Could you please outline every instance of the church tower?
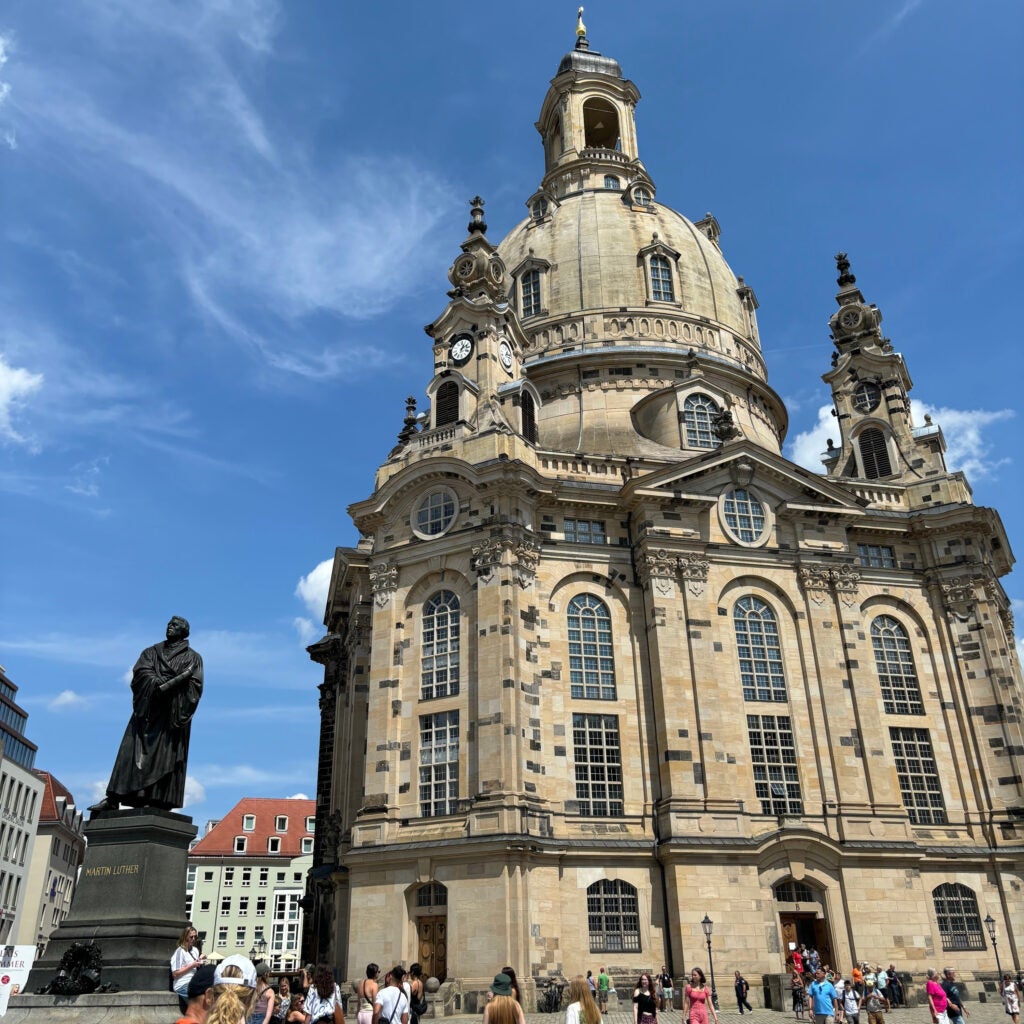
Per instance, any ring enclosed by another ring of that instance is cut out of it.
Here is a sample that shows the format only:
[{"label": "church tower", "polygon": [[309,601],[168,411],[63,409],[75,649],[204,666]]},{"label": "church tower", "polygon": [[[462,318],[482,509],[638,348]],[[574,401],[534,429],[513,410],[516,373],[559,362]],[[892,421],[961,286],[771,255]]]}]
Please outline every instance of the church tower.
[{"label": "church tower", "polygon": [[[368,496],[348,509],[362,540],[336,552],[322,638],[309,652],[324,667],[314,880],[309,897],[317,953],[354,978],[367,961],[419,963],[440,982],[435,1012],[476,1011],[498,965],[515,965],[528,1005],[541,984],[604,963],[620,979],[666,964],[674,974],[702,959],[701,918],[714,907],[716,959],[756,975],[782,974],[792,943],[813,943],[831,963],[876,956],[916,971],[950,948],[965,973],[988,967],[980,920],[990,913],[1006,936],[1024,915],[1024,747],[1021,682],[1007,600],[999,581],[1013,561],[998,514],[973,505],[964,475],[946,471],[939,427],[910,423],[908,373],[842,258],[829,373],[840,440],[817,475],[783,457],[787,410],[769,383],[752,288],[726,264],[719,222],[709,213],[693,221],[662,203],[642,161],[633,112],[640,94],[616,61],[592,49],[581,21],[541,105],[542,173],[521,221],[496,245],[488,239],[482,198],[472,199],[469,233],[455,254],[424,358],[425,412],[410,398],[403,427]],[[899,913],[878,922],[875,892],[899,892]]]}]

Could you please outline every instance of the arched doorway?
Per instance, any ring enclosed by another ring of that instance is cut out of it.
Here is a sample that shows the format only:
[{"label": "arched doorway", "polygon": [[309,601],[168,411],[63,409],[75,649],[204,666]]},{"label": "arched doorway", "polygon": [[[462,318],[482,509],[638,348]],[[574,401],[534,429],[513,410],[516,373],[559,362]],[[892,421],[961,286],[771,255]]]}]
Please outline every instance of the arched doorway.
[{"label": "arched doorway", "polygon": [[429,882],[419,887],[414,894],[413,914],[416,926],[417,940],[416,958],[422,967],[424,977],[435,977],[441,982],[445,981],[447,973],[447,888],[439,882]]},{"label": "arched doorway", "polygon": [[779,917],[784,961],[788,960],[793,950],[803,945],[817,949],[822,963],[835,966],[832,945],[825,908],[824,891],[806,882],[789,878],[773,885],[773,895]]}]

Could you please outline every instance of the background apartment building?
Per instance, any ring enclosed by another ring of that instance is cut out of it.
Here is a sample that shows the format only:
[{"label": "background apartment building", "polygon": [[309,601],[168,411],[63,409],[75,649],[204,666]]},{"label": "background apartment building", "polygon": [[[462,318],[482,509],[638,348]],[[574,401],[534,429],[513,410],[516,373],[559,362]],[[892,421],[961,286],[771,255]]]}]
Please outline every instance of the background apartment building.
[{"label": "background apartment building", "polygon": [[16,941],[20,945],[36,944],[38,957],[42,955],[51,935],[64,920],[69,912],[86,843],[83,831],[83,814],[75,805],[74,796],[55,778],[46,771],[34,771],[35,775],[43,785],[36,838],[30,860]]},{"label": "background apartment building", "polygon": [[200,839],[190,852],[186,896],[186,913],[202,937],[204,952],[225,955],[254,951],[275,970],[292,970],[299,966],[302,935],[302,912],[298,904],[304,895],[306,875],[312,864],[315,812],[314,800],[244,798]]},{"label": "background apartment building", "polygon": [[37,748],[24,734],[28,714],[16,703],[17,687],[0,666],[0,942],[7,943],[16,935],[26,890],[26,867],[30,862],[38,818],[43,782],[32,772]]}]

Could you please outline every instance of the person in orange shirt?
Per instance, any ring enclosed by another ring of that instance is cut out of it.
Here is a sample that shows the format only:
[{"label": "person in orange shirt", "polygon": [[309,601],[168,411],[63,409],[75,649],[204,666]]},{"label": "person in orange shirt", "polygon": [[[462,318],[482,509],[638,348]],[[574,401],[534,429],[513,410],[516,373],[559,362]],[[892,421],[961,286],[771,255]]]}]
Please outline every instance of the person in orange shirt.
[{"label": "person in orange shirt", "polygon": [[858,994],[862,996],[864,991],[864,976],[862,971],[856,962],[852,968],[851,977],[853,987]]}]

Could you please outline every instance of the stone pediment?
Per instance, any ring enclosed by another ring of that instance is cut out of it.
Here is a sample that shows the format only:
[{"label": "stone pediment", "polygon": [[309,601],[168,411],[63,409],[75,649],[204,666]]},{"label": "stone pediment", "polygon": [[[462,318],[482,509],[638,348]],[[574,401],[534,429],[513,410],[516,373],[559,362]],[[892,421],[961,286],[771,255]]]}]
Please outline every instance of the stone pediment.
[{"label": "stone pediment", "polygon": [[729,482],[738,487],[754,486],[763,494],[771,495],[776,505],[798,511],[864,516],[863,501],[839,482],[811,472],[779,456],[742,440],[725,446],[699,458],[670,466],[631,480],[624,489],[624,496],[632,493],[634,497],[703,496],[714,499]]}]

